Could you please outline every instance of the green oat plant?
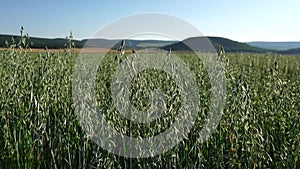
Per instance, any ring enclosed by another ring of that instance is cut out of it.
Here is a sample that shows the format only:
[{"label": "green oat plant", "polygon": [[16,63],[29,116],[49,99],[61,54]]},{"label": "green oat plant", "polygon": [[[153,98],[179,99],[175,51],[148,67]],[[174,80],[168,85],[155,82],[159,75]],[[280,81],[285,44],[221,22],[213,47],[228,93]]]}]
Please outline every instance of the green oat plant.
[{"label": "green oat plant", "polygon": [[12,37],[10,44],[8,41],[5,41],[5,47],[8,48],[12,48],[25,49],[29,49],[33,44],[34,43],[30,41],[30,38],[27,32],[25,36],[24,33],[25,35],[24,31],[24,27],[22,25],[20,29],[20,35],[19,40],[17,43],[16,40]]},{"label": "green oat plant", "polygon": [[[166,153],[148,158],[127,158],[112,154],[104,150],[92,141],[83,130],[75,114],[72,96],[72,74],[78,54],[71,51],[65,52],[53,52],[49,51],[34,53],[23,50],[8,49],[0,52],[0,146],[0,168],[7,168],[292,168],[296,169],[300,167],[300,101],[300,56],[281,56],[274,54],[258,54],[238,53],[228,54],[221,56],[226,69],[227,93],[226,104],[222,118],[216,130],[204,144],[199,142],[199,134],[210,107],[210,91],[209,78],[200,59],[189,52],[180,52],[176,53],[190,68],[194,72],[201,97],[198,103],[201,105],[197,120],[192,129],[186,136],[184,140]],[[116,109],[112,102],[110,94],[110,88],[112,76],[119,62],[115,60],[115,53],[110,51],[99,65],[97,76],[95,92],[98,106],[103,110],[107,120],[112,123],[117,131],[133,137],[148,137],[164,131],[173,121],[181,101],[179,96],[181,92],[170,75],[162,71],[150,69],[142,72],[133,79],[131,86],[131,102],[138,108],[142,110],[149,108],[149,95],[151,90],[159,88],[166,93],[167,108],[171,108],[170,114],[164,114],[153,123],[137,124],[118,116]],[[125,53],[120,62],[130,54]]]}]

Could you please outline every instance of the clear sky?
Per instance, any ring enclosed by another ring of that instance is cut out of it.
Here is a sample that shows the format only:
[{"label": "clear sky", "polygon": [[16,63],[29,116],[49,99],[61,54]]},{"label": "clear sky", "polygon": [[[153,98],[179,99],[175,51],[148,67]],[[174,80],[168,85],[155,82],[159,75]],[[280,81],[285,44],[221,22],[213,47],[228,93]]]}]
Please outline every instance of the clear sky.
[{"label": "clear sky", "polygon": [[54,38],[58,37],[63,38],[69,34],[70,30],[72,31],[75,39],[81,39],[88,38],[96,32],[97,30],[110,22],[125,16],[146,12],[159,12],[172,15],[183,19],[197,27],[205,36],[219,36],[242,42],[253,41],[300,41],[300,0],[294,0],[204,0],[122,0],[77,0],[51,0],[46,1],[42,0],[12,1],[8,0],[0,2],[1,19],[0,34],[19,34],[20,26],[24,26],[26,32],[31,36]]}]

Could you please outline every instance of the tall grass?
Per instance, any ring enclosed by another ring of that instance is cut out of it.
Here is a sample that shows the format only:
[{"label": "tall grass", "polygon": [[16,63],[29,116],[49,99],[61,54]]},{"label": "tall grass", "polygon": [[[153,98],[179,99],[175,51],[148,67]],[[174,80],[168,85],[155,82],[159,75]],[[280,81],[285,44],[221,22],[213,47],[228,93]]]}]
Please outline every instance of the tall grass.
[{"label": "tall grass", "polygon": [[[177,53],[191,68],[197,77],[197,82],[200,87],[201,101],[201,109],[197,121],[192,130],[182,142],[166,153],[149,158],[131,159],[111,154],[95,144],[88,138],[82,129],[74,112],[74,104],[72,100],[72,72],[77,57],[77,53],[65,52],[53,52],[31,53],[24,50],[17,50],[10,49],[0,52],[0,126],[0,167],[5,168],[296,168],[300,168],[300,146],[300,56],[292,56],[262,55],[250,54],[227,54],[222,59],[226,66],[227,88],[227,98],[224,113],[215,133],[203,145],[198,140],[200,131],[209,108],[209,89],[207,73],[200,60],[194,57],[189,53]],[[110,79],[118,64],[114,59],[114,54],[108,55],[101,64],[97,78],[97,88],[95,92],[98,96],[99,107],[105,109],[109,120],[114,123],[117,130],[129,135],[147,137],[164,130],[173,119],[165,120],[160,118],[155,124],[136,125],[129,125],[130,122],[115,115],[114,107],[110,100],[109,91]],[[172,95],[178,92],[173,80],[165,73],[153,70],[143,72],[132,81],[133,90],[132,95],[132,103],[142,110],[149,106],[145,96],[154,88],[159,86]],[[176,115],[176,105],[180,106],[180,99],[173,98],[175,102],[170,99],[168,105],[174,104],[174,112]]]}]

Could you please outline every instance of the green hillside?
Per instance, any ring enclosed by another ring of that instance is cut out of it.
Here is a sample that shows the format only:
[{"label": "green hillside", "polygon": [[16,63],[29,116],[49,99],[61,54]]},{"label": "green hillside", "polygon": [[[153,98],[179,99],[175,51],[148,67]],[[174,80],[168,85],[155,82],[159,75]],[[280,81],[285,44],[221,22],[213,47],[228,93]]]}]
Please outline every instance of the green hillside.
[{"label": "green hillside", "polygon": [[[65,42],[66,44],[66,39],[60,38],[51,39],[45,38],[30,37],[29,41],[31,49],[32,48],[44,48],[46,47],[50,49],[57,49],[64,48]],[[0,47],[6,47],[5,41],[6,43],[6,41],[10,44],[12,44],[14,39],[15,43],[19,42],[20,38],[20,36],[12,35],[0,35]],[[84,44],[83,41],[74,40],[75,47],[81,48],[83,45]]]},{"label": "green hillside", "polygon": [[192,50],[187,46],[189,46],[195,50],[202,50],[200,51],[206,50],[203,48],[205,48],[211,51],[212,50],[210,46],[208,44],[210,40],[211,43],[214,47],[216,50],[219,46],[223,46],[226,52],[245,52],[256,53],[273,52],[273,50],[265,49],[260,48],[248,45],[249,44],[242,43],[228,39],[219,37],[192,37],[194,38],[189,38],[180,42],[178,42],[174,44],[163,47],[163,49],[167,49],[171,48],[173,50]]},{"label": "green hillside", "polygon": [[279,51],[276,53],[282,54],[295,55],[296,55],[300,54],[300,48],[295,48],[297,49],[293,49],[287,50]]},{"label": "green hillside", "polygon": [[216,48],[220,45],[222,45],[224,47],[225,51],[232,52],[249,52],[258,53],[271,52],[274,50],[265,49],[252,46],[249,45],[245,43],[243,43],[236,41],[231,40],[226,38],[214,37],[208,37],[208,38]]}]

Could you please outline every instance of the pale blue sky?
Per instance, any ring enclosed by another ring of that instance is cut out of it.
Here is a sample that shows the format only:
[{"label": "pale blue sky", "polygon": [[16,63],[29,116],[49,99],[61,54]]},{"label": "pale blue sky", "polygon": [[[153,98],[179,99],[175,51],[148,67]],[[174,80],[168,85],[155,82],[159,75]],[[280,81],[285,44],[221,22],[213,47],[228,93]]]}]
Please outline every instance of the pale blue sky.
[{"label": "pale blue sky", "polygon": [[3,1],[0,3],[1,19],[0,34],[19,34],[19,28],[23,25],[26,31],[32,36],[55,38],[58,37],[66,37],[71,29],[76,39],[88,38],[107,23],[125,16],[146,12],[159,12],[172,15],[183,19],[197,27],[205,36],[219,36],[242,42],[259,40],[268,41],[300,41],[300,0],[294,0],[277,1],[273,0],[253,0],[249,1],[233,0],[208,0],[204,1],[198,0],[135,0],[120,1],[114,0],[100,0],[72,1],[54,0],[50,1],[34,0],[29,0],[25,1]]}]

